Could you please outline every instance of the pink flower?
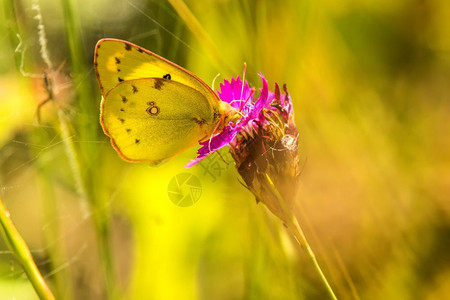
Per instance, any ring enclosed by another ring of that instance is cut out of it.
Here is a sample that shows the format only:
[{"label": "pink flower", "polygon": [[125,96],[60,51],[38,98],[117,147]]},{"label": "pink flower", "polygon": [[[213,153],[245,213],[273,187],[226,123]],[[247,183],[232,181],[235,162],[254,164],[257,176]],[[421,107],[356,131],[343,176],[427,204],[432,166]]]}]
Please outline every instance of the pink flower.
[{"label": "pink flower", "polygon": [[[249,87],[247,82],[243,83],[239,78],[224,81],[220,86],[218,93],[220,100],[228,103],[242,114],[241,118],[236,121],[230,121],[221,132],[201,144],[197,158],[191,161],[186,167],[191,167],[216,150],[228,145],[236,167],[247,187],[254,195],[257,201],[264,203],[277,217],[286,222],[290,219],[291,209],[296,198],[298,181],[300,172],[298,154],[298,132],[294,120],[294,113],[291,99],[285,84],[282,92],[276,82],[274,92],[269,91],[266,79],[260,74],[262,85],[257,98],[255,94],[255,90]],[[283,200],[280,202],[280,194]]]},{"label": "pink flower", "polygon": [[277,84],[274,93],[269,91],[267,81],[261,73],[259,75],[262,81],[262,87],[260,90],[259,97],[255,100],[255,92],[254,88],[250,88],[247,82],[243,83],[239,77],[230,79],[230,81],[226,80],[221,84],[218,93],[220,100],[228,103],[243,115],[238,121],[227,124],[222,131],[208,140],[201,143],[202,147],[197,152],[198,156],[186,165],[186,168],[193,166],[213,152],[227,145],[235,145],[238,139],[240,133],[253,132],[256,127],[261,126],[267,123],[267,113],[264,113],[264,110],[271,111],[276,111],[281,107],[281,112],[288,116],[293,108],[288,93],[281,95]]}]

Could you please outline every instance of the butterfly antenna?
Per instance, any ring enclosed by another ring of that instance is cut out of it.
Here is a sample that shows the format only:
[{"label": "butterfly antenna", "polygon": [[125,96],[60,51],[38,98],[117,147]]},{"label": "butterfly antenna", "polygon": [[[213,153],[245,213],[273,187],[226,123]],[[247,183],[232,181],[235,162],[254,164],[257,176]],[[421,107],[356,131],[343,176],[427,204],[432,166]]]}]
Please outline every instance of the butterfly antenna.
[{"label": "butterfly antenna", "polygon": [[246,62],[244,62],[243,73],[242,81],[242,85],[240,98],[242,101],[244,88],[245,83],[245,79],[247,66]]}]

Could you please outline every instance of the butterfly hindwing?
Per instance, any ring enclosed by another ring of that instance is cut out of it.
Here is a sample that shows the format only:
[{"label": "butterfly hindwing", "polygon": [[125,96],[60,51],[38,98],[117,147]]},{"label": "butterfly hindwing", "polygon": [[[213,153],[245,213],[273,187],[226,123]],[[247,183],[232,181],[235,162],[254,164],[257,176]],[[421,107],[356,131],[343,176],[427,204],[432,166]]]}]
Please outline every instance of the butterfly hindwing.
[{"label": "butterfly hindwing", "polygon": [[207,98],[200,92],[189,86],[172,80],[159,78],[144,78],[133,80],[129,80],[118,83],[104,95],[101,108],[101,121],[104,131],[111,139],[112,144],[123,158],[129,161],[142,161],[159,162],[171,157],[196,144],[200,141],[208,137],[213,133],[216,123],[217,108],[211,105]]}]

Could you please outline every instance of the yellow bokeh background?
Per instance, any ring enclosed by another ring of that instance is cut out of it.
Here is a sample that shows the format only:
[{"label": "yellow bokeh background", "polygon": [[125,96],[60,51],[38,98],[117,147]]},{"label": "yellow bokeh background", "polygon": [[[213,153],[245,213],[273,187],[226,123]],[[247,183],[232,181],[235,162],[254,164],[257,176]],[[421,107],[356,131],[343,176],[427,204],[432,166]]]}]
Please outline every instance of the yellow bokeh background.
[{"label": "yellow bokeh background", "polygon": [[[48,70],[41,56],[33,1],[2,0],[0,70],[0,193],[16,225],[31,249],[38,266],[59,299],[109,299],[115,294],[121,299],[327,299],[327,293],[306,254],[299,250],[280,222],[244,188],[235,167],[216,156],[213,164],[184,169],[184,165],[195,156],[196,149],[191,149],[157,168],[121,161],[98,124],[100,96],[92,65],[95,43],[102,37],[121,38],[145,47],[185,67],[210,84],[219,72],[215,87],[224,79],[242,74],[243,62],[248,63],[247,78],[252,86],[262,87],[257,73],[264,74],[272,90],[275,82],[285,83],[292,98],[299,135],[299,153],[302,170],[295,212],[338,299],[445,299],[450,292],[450,136],[450,4],[445,1],[363,1],[233,0],[185,1],[207,38],[201,38],[167,1],[39,1],[53,68]],[[8,298],[31,299],[36,297],[23,272],[4,243],[0,242],[0,294]],[[167,187],[172,177],[185,172],[193,174],[201,181],[201,197],[193,206],[177,207],[168,198]],[[64,9],[68,2],[72,6],[81,43],[78,58],[85,68],[80,77],[74,67],[68,31],[69,21]],[[36,117],[36,108],[46,97],[43,73],[49,74],[57,93],[53,102],[42,105],[40,123]],[[105,252],[111,256],[114,270],[105,275]],[[107,249],[101,249],[106,235]],[[76,93],[85,90],[83,98]]]}]

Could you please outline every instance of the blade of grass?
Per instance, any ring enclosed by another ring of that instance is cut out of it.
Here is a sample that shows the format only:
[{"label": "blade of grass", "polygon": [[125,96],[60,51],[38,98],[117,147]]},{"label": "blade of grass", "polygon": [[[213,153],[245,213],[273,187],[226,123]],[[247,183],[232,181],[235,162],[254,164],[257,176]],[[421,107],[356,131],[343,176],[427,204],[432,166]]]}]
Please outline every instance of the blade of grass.
[{"label": "blade of grass", "polygon": [[[3,4],[3,8],[2,17],[4,22],[7,29],[9,39],[11,45],[17,45],[19,41],[18,41],[17,37],[18,29],[17,19],[15,6],[14,4],[14,0],[5,0]],[[15,53],[14,59],[17,70],[20,70],[21,56]]]},{"label": "blade of grass", "polygon": [[[73,290],[70,281],[70,273],[68,268],[62,268],[57,272],[53,272],[67,262],[67,258],[64,243],[56,242],[61,240],[62,229],[60,219],[58,215],[59,211],[59,200],[56,196],[55,191],[55,185],[52,179],[52,173],[54,164],[42,159],[36,159],[36,165],[37,169],[36,176],[36,181],[39,192],[39,196],[42,202],[42,213],[44,220],[52,220],[50,226],[46,226],[42,228],[46,246],[46,252],[49,256],[52,275],[46,274],[47,280],[51,275],[52,283],[52,288],[56,297],[71,300],[73,299]],[[29,135],[29,142],[34,145],[51,143],[49,138],[45,131],[37,127],[33,133]],[[40,154],[38,149],[33,149],[33,153],[37,158]]]},{"label": "blade of grass", "polygon": [[[119,298],[114,269],[110,238],[110,223],[108,206],[105,206],[96,193],[96,163],[97,151],[95,143],[81,143],[79,148],[75,148],[73,144],[68,147],[69,156],[72,157],[77,164],[77,169],[74,175],[81,178],[80,183],[81,187],[85,190],[85,196],[91,208],[98,240],[100,256],[105,278],[106,292],[110,299]],[[97,140],[98,117],[99,112],[95,105],[88,69],[85,63],[83,48],[83,44],[81,40],[80,24],[76,14],[75,2],[71,0],[61,0],[62,2],[64,17],[64,23],[70,54],[70,58],[74,83],[76,87],[76,96],[80,111],[77,117],[76,128],[81,140],[86,141],[93,141]],[[62,130],[69,125],[65,118],[60,116]],[[72,139],[64,139],[69,141]]]},{"label": "blade of grass", "polygon": [[275,186],[269,175],[265,174],[268,183],[274,193],[278,199],[282,209],[285,216],[282,221],[284,222],[286,226],[300,246],[305,250],[314,266],[321,279],[324,284],[329,295],[332,300],[338,300],[335,294],[321,268],[313,251],[308,242],[305,235],[296,218],[292,212],[286,207],[284,199]]},{"label": "blade of grass", "polygon": [[182,0],[168,0],[169,2],[178,14],[206,51],[207,55],[209,55],[213,62],[224,72],[231,72],[231,71],[227,63],[223,60],[221,55],[215,44],[211,38],[204,29],[198,20],[192,12]]},{"label": "blade of grass", "polygon": [[35,263],[28,247],[13,223],[10,217],[9,211],[5,207],[1,198],[0,199],[0,222],[2,230],[2,233],[8,246],[22,266],[29,279],[40,299],[49,300],[56,299],[43,278]]},{"label": "blade of grass", "polygon": [[[15,55],[16,68],[23,76],[19,78],[40,78],[40,74],[32,74],[23,71],[23,55],[25,48],[22,44],[21,36],[19,33],[18,21],[16,18],[15,6],[13,1],[5,1],[3,7],[6,11],[10,11],[10,14],[6,14],[5,19],[8,25],[10,40],[12,47],[16,46]],[[36,160],[39,167],[38,177],[37,177],[42,194],[44,215],[47,220],[57,220],[57,200],[54,196],[51,181],[50,170],[47,165],[40,160]],[[52,69],[52,64],[48,52],[46,35],[38,0],[32,0],[33,19],[39,24],[37,26],[38,38],[41,45],[41,57],[44,61],[48,69]],[[72,290],[69,282],[70,278],[67,270],[61,270],[53,275],[53,287],[57,296],[64,295],[64,299],[72,299]],[[47,243],[48,247],[47,251],[50,258],[50,263],[53,268],[63,263],[64,259],[62,245],[58,243]],[[59,222],[54,222],[52,226],[48,226],[44,232],[45,238],[47,242],[55,240],[59,235]],[[34,133],[29,135],[32,144],[38,144],[45,135],[41,135],[38,129]],[[35,274],[36,270],[31,266],[31,274]],[[48,292],[44,286],[44,293]],[[38,273],[34,277],[41,276]],[[34,153],[38,157],[38,153]],[[25,253],[25,257],[29,255]]]}]

